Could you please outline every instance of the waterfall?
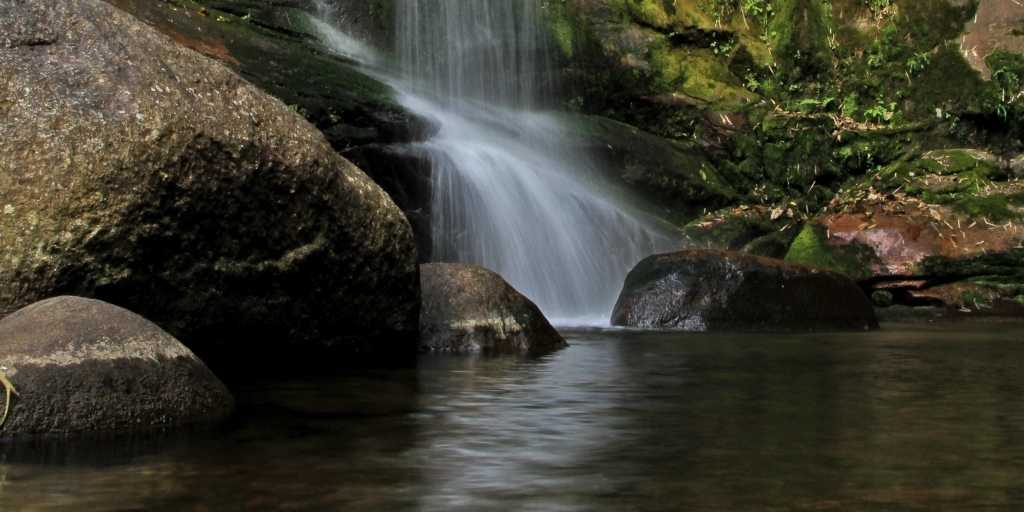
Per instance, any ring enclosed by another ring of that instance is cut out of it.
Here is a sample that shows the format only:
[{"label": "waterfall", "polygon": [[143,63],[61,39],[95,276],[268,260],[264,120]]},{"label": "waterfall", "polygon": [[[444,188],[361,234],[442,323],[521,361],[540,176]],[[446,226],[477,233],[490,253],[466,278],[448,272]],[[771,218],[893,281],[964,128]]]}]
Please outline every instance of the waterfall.
[{"label": "waterfall", "polygon": [[644,256],[673,248],[674,244],[629,209],[625,202],[616,200],[589,157],[573,145],[553,109],[556,73],[538,0],[397,0],[397,53],[402,78],[392,81],[405,108],[436,121],[441,131],[423,144],[432,165],[433,203],[431,209],[432,261],[472,263],[495,271],[537,304],[554,324],[606,324],[626,273]]}]

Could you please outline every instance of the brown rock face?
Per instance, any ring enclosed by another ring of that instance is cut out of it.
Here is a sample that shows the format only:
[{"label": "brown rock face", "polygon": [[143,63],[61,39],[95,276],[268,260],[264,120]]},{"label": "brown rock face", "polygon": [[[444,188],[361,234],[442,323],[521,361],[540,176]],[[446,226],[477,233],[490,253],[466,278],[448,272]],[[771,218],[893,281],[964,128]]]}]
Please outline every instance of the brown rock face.
[{"label": "brown rock face", "polygon": [[244,361],[270,361],[286,369],[290,359],[325,354],[341,359],[370,354],[393,359],[414,354],[419,302],[415,246],[409,224],[387,195],[360,171],[333,151],[318,131],[281,103],[260,92],[222,65],[177,44],[114,7],[97,0],[13,0],[0,4],[0,243],[0,317],[39,300],[61,294],[96,297],[140,313],[186,343],[214,367],[238,371]]},{"label": "brown rock face", "polygon": [[939,256],[954,260],[964,260],[993,253],[1006,253],[1019,246],[1024,238],[1024,230],[1012,223],[994,223],[961,219],[938,206],[931,209],[916,209],[903,214],[869,213],[852,213],[834,214],[815,219],[814,224],[827,235],[827,245],[837,248],[858,244],[871,248],[877,258],[864,262],[870,264],[870,271],[862,278],[904,278],[924,275],[918,266],[928,257]]},{"label": "brown rock face", "polygon": [[143,427],[165,424],[178,424],[227,417],[235,402],[224,386],[196,356],[171,336],[140,316],[118,307],[95,300],[66,296],[51,299],[26,307],[0,321],[0,363],[3,371],[20,394],[12,399],[9,416],[0,429],[0,435],[61,433]]},{"label": "brown rock face", "polygon": [[420,345],[422,349],[441,350],[526,351],[537,352],[547,351],[568,346],[565,341],[550,324],[534,303],[514,289],[499,275],[486,269],[470,265],[447,263],[421,265],[421,277],[423,302],[420,321],[421,337]]},{"label": "brown rock face", "polygon": [[618,326],[695,331],[727,330],[748,331],[774,331],[836,329],[871,329],[879,327],[870,301],[853,281],[839,273],[736,252],[705,250],[690,250],[646,257],[629,274],[612,314],[611,324]]}]

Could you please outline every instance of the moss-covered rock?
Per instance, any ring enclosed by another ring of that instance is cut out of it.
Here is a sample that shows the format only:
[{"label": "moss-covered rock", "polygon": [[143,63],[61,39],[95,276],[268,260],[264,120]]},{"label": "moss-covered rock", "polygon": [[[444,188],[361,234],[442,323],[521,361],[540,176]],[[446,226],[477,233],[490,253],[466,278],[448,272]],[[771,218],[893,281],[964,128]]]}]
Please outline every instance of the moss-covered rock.
[{"label": "moss-covered rock", "polygon": [[664,207],[669,220],[681,224],[693,218],[699,210],[710,208],[714,209],[734,201],[738,194],[720,175],[697,145],[676,142],[655,136],[628,125],[595,116],[576,116],[569,120],[570,131],[585,146],[601,157],[608,168],[614,170],[620,180],[645,197]]},{"label": "moss-covered rock", "polygon": [[800,232],[791,245],[784,259],[791,262],[837,271],[856,280],[867,280],[876,276],[875,267],[880,263],[877,254],[872,246],[858,241],[841,244],[830,244],[831,237],[829,229],[808,223]]}]

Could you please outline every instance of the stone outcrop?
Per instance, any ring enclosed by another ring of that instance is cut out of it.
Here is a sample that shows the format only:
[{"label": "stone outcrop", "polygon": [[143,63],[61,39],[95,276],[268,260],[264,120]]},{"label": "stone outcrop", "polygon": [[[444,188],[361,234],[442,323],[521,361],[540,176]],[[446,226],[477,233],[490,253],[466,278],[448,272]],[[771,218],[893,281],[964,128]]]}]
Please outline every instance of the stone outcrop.
[{"label": "stone outcrop", "polygon": [[897,304],[938,306],[987,314],[1003,301],[1002,316],[1011,315],[1024,301],[1024,246],[1024,227],[1019,220],[1024,210],[1024,184],[1009,178],[1007,171],[993,155],[971,150],[947,150],[927,153],[917,160],[891,166],[879,177],[904,183],[899,190],[889,193],[871,188],[850,192],[833,200],[830,213],[816,217],[806,224],[789,249],[786,260],[840,271],[870,289],[888,291]]},{"label": "stone outcrop", "polygon": [[0,133],[0,316],[47,297],[63,294],[95,297],[136,311],[181,340],[215,368],[240,370],[239,360],[272,362],[282,371],[310,353],[341,361],[354,356],[410,357],[415,348],[419,301],[415,246],[409,224],[384,191],[329,146],[322,134],[285,105],[263,93],[224,66],[174,42],[120,10],[97,0],[18,0],[0,5]]},{"label": "stone outcrop", "polygon": [[195,355],[179,342],[150,322],[124,309],[97,300],[63,296],[33,304],[0,320],[0,368],[19,393],[11,399],[9,414],[0,429],[2,436],[107,430],[181,424],[227,417],[235,403],[227,389]]},{"label": "stone outcrop", "polygon": [[877,328],[878,324],[870,301],[853,281],[838,273],[737,252],[706,250],[690,250],[651,256],[639,262],[628,275],[612,314],[611,325],[639,328],[697,331],[787,331],[841,329],[859,330]]},{"label": "stone outcrop", "polygon": [[491,352],[525,351],[542,352],[569,346],[551,325],[534,303],[514,289],[498,274],[478,266],[450,263],[437,263],[421,265],[423,301],[420,323],[422,349],[459,351],[466,350],[481,350]]},{"label": "stone outcrop", "polygon": [[370,143],[388,143],[419,139],[436,130],[427,121],[412,114],[394,100],[395,90],[362,72],[360,61],[375,61],[381,56],[377,49],[390,48],[394,23],[387,11],[394,11],[380,3],[351,0],[324,2],[297,0],[282,2],[213,0],[196,3],[180,0],[159,1],[141,0],[106,0],[183,45],[220,61],[265,92],[281,99],[322,131],[329,142],[338,150]]}]

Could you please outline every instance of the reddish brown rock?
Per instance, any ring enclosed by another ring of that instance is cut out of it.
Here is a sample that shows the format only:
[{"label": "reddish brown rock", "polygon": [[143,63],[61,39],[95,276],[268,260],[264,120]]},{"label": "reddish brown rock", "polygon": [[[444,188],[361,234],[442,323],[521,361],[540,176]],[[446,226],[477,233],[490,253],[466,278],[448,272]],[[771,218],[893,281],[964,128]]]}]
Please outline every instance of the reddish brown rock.
[{"label": "reddish brown rock", "polygon": [[[947,207],[931,205],[921,208],[911,205],[905,206],[905,213],[881,213],[884,207],[880,204],[861,212],[832,214],[816,218],[804,228],[786,259],[794,262],[814,265],[841,271],[858,281],[879,280],[899,280],[928,276],[930,271],[920,266],[927,258],[942,257],[954,262],[995,254],[1006,253],[1019,249],[1024,241],[1024,225],[1010,221],[996,224],[985,220],[971,220],[966,216],[957,215]],[[812,245],[815,250],[803,250]]]},{"label": "reddish brown rock", "polygon": [[1024,22],[1024,5],[1015,0],[979,0],[975,18],[967,23],[961,40],[960,49],[971,66],[980,71],[985,79],[990,79],[992,72],[983,60],[998,48],[1015,53],[1024,53],[1024,38],[1020,37],[1019,32]]},{"label": "reddish brown rock", "polygon": [[920,274],[914,268],[927,257],[939,255],[952,259],[964,259],[992,252],[1006,252],[1019,245],[1024,236],[1024,228],[1012,223],[1013,229],[992,223],[961,220],[944,208],[934,207],[904,215],[889,215],[843,214],[826,216],[815,221],[817,226],[826,230],[829,245],[840,246],[858,243],[871,247],[879,260],[872,266],[876,276],[912,277]]}]

